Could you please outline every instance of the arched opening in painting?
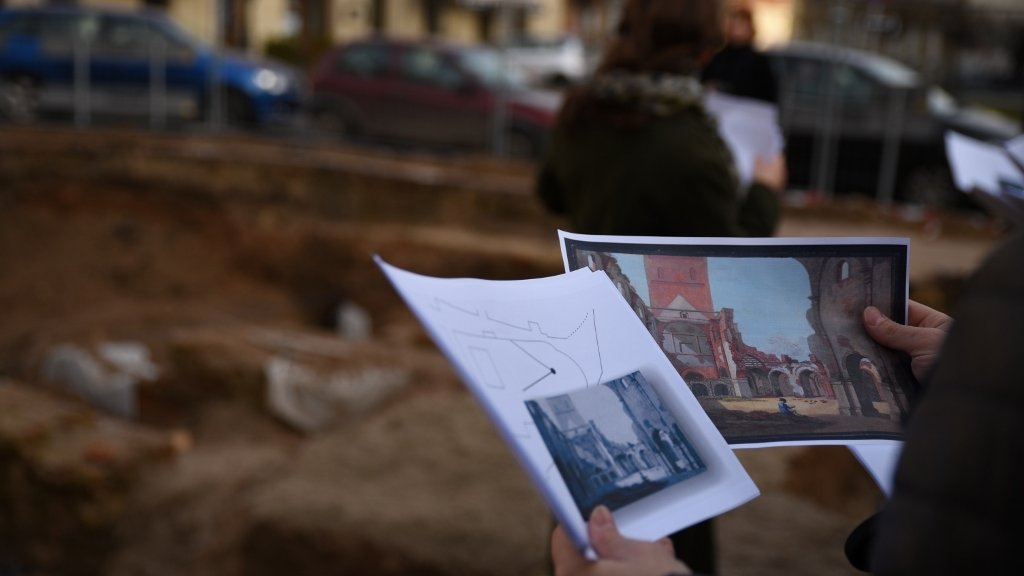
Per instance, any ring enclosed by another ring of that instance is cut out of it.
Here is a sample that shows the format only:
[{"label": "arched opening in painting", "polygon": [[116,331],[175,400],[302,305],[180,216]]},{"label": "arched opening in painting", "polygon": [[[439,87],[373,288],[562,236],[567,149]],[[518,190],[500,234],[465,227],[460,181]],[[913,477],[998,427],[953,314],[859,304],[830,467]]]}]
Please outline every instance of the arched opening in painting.
[{"label": "arched opening in painting", "polygon": [[721,397],[730,396],[730,388],[726,384],[722,383],[716,383],[714,386],[714,395],[717,397]]},{"label": "arched opening in painting", "polygon": [[762,368],[747,368],[746,377],[751,390],[751,394],[756,397],[762,397],[777,396],[777,394],[773,393],[769,384],[767,372]]},{"label": "arched opening in painting", "polygon": [[855,352],[848,355],[844,362],[847,373],[856,395],[863,415],[868,416],[874,416],[880,414],[874,406],[873,402],[878,398],[878,394],[875,382],[871,378],[862,368],[862,361],[866,359],[863,355]]},{"label": "arched opening in painting", "polygon": [[772,395],[777,396],[790,395],[791,391],[791,387],[789,385],[789,376],[783,372],[776,370],[769,373],[769,380],[771,387]]},{"label": "arched opening in painting", "polygon": [[798,373],[798,381],[804,392],[804,397],[819,397],[823,395],[818,375],[813,370],[807,369]]},{"label": "arched opening in painting", "polygon": [[843,281],[847,280],[850,276],[850,264],[848,260],[844,260],[840,262],[838,269],[838,280]]}]

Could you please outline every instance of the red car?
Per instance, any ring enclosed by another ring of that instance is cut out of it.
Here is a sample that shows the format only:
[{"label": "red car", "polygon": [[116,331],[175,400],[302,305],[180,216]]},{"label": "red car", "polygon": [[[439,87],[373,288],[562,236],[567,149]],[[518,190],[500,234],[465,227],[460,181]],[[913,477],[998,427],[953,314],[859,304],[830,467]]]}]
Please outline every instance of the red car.
[{"label": "red car", "polygon": [[[509,156],[535,159],[541,156],[561,98],[561,94],[529,89],[519,79],[510,65],[503,65],[499,52],[483,46],[453,44],[435,40],[411,41],[371,38],[339,46],[328,51],[313,69],[311,111],[317,128],[335,131],[343,136],[397,142],[413,142],[441,149],[493,149],[498,124],[503,126],[504,148]],[[502,118],[495,117],[503,109]]]}]

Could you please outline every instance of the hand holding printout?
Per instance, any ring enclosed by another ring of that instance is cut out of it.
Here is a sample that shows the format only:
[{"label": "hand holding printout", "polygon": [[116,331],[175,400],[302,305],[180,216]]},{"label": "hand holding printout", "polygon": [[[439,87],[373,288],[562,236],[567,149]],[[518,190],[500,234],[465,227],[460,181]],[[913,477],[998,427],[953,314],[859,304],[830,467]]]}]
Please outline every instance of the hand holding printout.
[{"label": "hand holding printout", "polygon": [[[902,436],[900,418],[905,414],[915,385],[907,361],[869,337],[859,313],[870,305],[899,322],[907,317],[909,241],[898,238],[693,238],[598,236],[559,232],[566,271],[583,268],[607,270],[625,300],[653,334],[725,438],[734,448],[787,445],[830,444],[886,446],[897,450]],[[882,470],[876,477],[885,477],[891,451],[877,450]],[[870,467],[875,458],[861,459]]]},{"label": "hand holding printout", "polygon": [[653,540],[738,506],[759,494],[756,487],[663,353],[603,272],[580,271],[551,278],[505,282],[425,277],[395,268],[377,259],[380,266],[474,394],[578,548],[588,549],[586,518],[598,504],[612,509],[623,535],[634,539]]}]

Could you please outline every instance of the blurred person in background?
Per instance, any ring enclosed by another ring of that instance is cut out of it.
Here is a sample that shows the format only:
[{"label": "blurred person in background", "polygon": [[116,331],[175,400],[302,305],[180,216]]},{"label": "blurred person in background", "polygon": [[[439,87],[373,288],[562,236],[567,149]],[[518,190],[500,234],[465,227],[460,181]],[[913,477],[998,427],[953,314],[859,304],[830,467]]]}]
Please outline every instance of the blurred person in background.
[{"label": "blurred person in background", "polygon": [[[730,151],[719,135],[716,124],[705,109],[699,71],[721,44],[721,12],[717,0],[626,0],[617,31],[591,80],[569,91],[553,130],[550,150],[538,173],[536,191],[549,210],[568,215],[573,231],[592,234],[663,236],[769,236],[774,232],[781,212],[778,197],[785,184],[785,158],[758,159],[752,185],[742,191]],[[714,544],[710,521],[672,536],[678,552],[700,572],[714,572]]]},{"label": "blurred person in background", "polygon": [[753,47],[756,30],[750,8],[739,7],[731,10],[726,20],[725,32],[726,46],[714,55],[702,72],[701,79],[707,88],[742,97],[757,99],[776,104],[778,97],[778,83],[768,57]]},{"label": "blurred person in background", "polygon": [[782,155],[757,162],[752,185],[746,191],[740,188],[731,153],[717,132],[716,124],[704,108],[699,71],[721,44],[720,8],[716,0],[626,0],[617,32],[591,80],[569,91],[553,130],[550,149],[538,174],[537,193],[551,212],[567,214],[576,233],[666,236],[769,236],[774,232],[781,211],[778,196],[785,184],[785,163]]}]

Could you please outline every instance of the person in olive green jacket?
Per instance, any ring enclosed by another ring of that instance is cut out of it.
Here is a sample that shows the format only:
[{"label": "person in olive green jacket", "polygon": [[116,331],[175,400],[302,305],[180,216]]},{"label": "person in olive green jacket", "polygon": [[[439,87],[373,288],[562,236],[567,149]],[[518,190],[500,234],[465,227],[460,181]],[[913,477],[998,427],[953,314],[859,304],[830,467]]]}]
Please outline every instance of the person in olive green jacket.
[{"label": "person in olive green jacket", "polygon": [[[699,70],[722,44],[721,12],[717,0],[626,0],[617,32],[592,79],[568,94],[553,132],[550,150],[538,174],[537,192],[550,211],[568,215],[574,232],[594,234],[660,236],[768,236],[774,233],[780,214],[778,196],[785,183],[785,162],[781,156],[756,161],[752,185],[742,191],[731,153],[719,135],[715,122],[704,108]],[[676,554],[700,573],[715,572],[714,538],[710,520],[671,536]]]},{"label": "person in olive green jacket", "polygon": [[626,2],[618,33],[591,80],[568,94],[554,129],[549,152],[538,174],[537,193],[551,212],[568,214],[573,230],[582,233],[663,236],[770,236],[776,228],[780,211],[778,196],[785,183],[785,163],[782,156],[757,160],[752,186],[741,190],[731,153],[718,133],[714,119],[706,112],[698,74],[700,67],[721,43],[716,0]]}]

